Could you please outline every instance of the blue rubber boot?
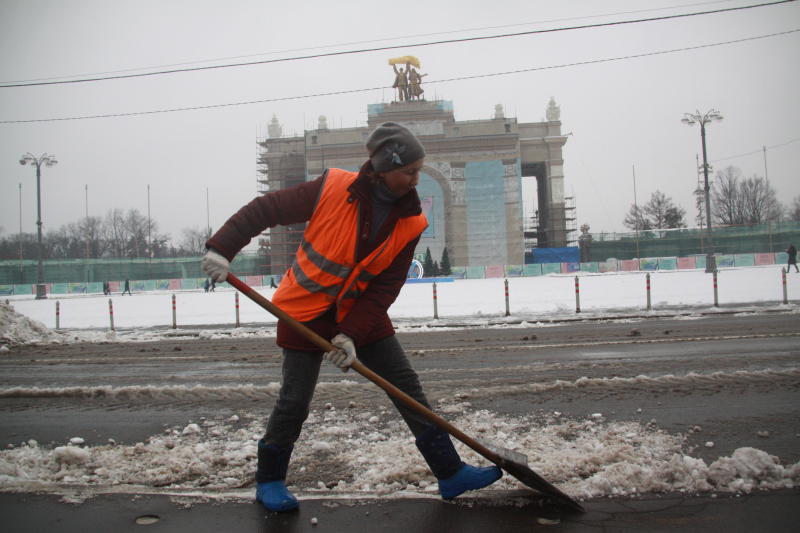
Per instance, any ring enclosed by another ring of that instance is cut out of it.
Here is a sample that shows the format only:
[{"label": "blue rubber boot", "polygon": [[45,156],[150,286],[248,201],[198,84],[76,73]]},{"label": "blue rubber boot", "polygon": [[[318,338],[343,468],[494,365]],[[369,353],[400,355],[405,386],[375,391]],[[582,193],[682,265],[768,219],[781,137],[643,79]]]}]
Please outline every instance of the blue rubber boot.
[{"label": "blue rubber boot", "polygon": [[289,461],[294,446],[281,448],[273,444],[266,444],[263,439],[258,441],[258,462],[256,474],[256,500],[262,504],[267,510],[277,512],[289,511],[297,509],[299,505],[297,499],[288,491],[285,482]]},{"label": "blue rubber boot", "polygon": [[502,476],[502,472],[497,466],[487,467],[476,467],[463,463],[448,434],[435,426],[431,426],[417,437],[416,444],[432,471],[439,481],[439,491],[443,499],[452,499],[466,491],[479,489],[487,486],[498,480]]},{"label": "blue rubber boot", "polygon": [[467,491],[472,490],[480,489],[490,485],[502,477],[502,472],[500,468],[496,466],[484,467],[476,467],[465,463],[456,474],[446,479],[439,479],[438,486],[442,498],[447,500],[454,498]]},{"label": "blue rubber boot", "polygon": [[261,483],[257,483],[256,498],[268,511],[281,512],[294,510],[299,507],[298,500],[287,490],[284,480],[279,480]]}]

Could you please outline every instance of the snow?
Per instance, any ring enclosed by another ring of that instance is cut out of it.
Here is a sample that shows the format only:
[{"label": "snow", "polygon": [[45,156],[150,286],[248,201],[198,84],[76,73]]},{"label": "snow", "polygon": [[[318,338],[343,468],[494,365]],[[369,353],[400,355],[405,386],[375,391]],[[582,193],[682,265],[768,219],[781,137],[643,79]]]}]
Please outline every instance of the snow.
[{"label": "snow", "polygon": [[34,320],[16,312],[11,305],[5,302],[0,302],[0,341],[3,345],[12,344],[46,343],[63,341],[64,337],[62,334],[52,331],[39,321]]},{"label": "snow", "polygon": [[[651,272],[652,310],[646,311],[645,272],[580,273],[580,314],[576,313],[574,274],[508,278],[510,317],[505,317],[504,279],[455,280],[437,284],[438,319],[433,318],[432,283],[413,283],[405,285],[389,312],[398,329],[439,328],[464,326],[492,326],[537,325],[554,320],[570,320],[613,316],[674,314],[676,310],[706,312],[714,311],[712,277],[700,270]],[[275,336],[276,319],[246,297],[240,297],[240,327],[235,328],[235,290],[221,285],[213,294],[200,291],[155,291],[128,296],[66,295],[37,300],[30,296],[9,297],[10,305],[0,304],[0,344],[79,342],[145,342],[176,336],[208,338]],[[737,310],[746,312],[767,306],[796,311],[796,305],[782,305],[781,266],[758,267],[722,269],[718,275],[719,303],[726,311]],[[800,276],[789,274],[786,279],[790,301],[800,296]],[[60,331],[55,333],[55,300],[60,304]],[[113,302],[115,331],[110,331],[108,300]],[[176,297],[176,329],[172,328],[172,298],[173,293]],[[259,288],[260,293],[270,299],[275,289]]]},{"label": "snow", "polygon": [[[557,412],[535,416],[511,416],[473,408],[464,398],[503,393],[518,389],[540,390],[593,387],[614,388],[639,383],[667,387],[682,383],[751,379],[760,381],[776,374],[800,376],[800,370],[791,368],[676,375],[584,378],[490,388],[468,393],[457,391],[436,408],[467,434],[494,439],[505,447],[528,456],[531,468],[572,496],[580,499],[671,492],[735,492],[796,487],[800,481],[800,463],[783,466],[777,458],[755,448],[741,448],[708,464],[687,454],[684,435],[666,433],[651,423],[608,421],[600,411],[574,421]],[[88,446],[80,435],[49,447],[30,440],[0,452],[0,490],[58,490],[62,488],[141,487],[212,491],[234,490],[251,482],[265,413],[244,412],[170,428],[139,443]],[[107,296],[60,297],[62,331],[55,332],[54,298],[43,300],[17,296],[0,305],[0,343],[4,346],[37,343],[105,342],[142,342],[187,334],[203,338],[274,336],[275,320],[246,298],[240,298],[242,328],[234,328],[234,292],[220,287],[215,293],[177,292],[179,329],[171,330],[171,292],[113,296],[116,331],[108,331]],[[370,494],[421,497],[436,492],[436,482],[422,460],[402,420],[394,412],[352,404],[343,408],[326,407],[311,412],[296,447],[289,476],[290,487],[308,494]],[[390,312],[399,329],[442,328],[468,324],[486,327],[522,327],[558,319],[575,319],[574,275],[509,279],[512,316],[506,319],[503,279],[462,280],[437,284],[439,320],[432,319],[431,284],[407,284]],[[651,272],[654,311],[645,311],[644,273],[581,274],[581,317],[651,316],[681,310],[689,320],[714,309],[711,276],[697,271]],[[233,386],[106,386],[0,389],[0,397],[14,396],[134,397],[259,398],[278,390],[278,382],[260,386],[245,384]],[[746,313],[767,306],[797,313],[796,305],[781,305],[782,291],[779,266],[722,270],[719,276],[720,303],[729,311]],[[319,479],[294,487],[291,473],[325,472],[324,464],[336,464],[344,479]],[[484,459],[457,442],[464,461],[485,465]],[[506,474],[492,489],[517,489],[520,482]],[[347,380],[334,383],[319,383],[319,387],[361,387],[370,385]],[[789,296],[800,294],[800,276],[789,276]],[[261,288],[260,292],[269,298],[273,291]],[[702,430],[694,425],[688,435]]]},{"label": "snow", "polygon": [[[755,448],[739,448],[729,457],[721,457],[710,464],[683,453],[683,438],[637,422],[606,422],[595,419],[573,420],[557,417],[511,417],[474,409],[456,400],[443,405],[456,425],[468,434],[492,436],[505,447],[530,456],[530,467],[577,499],[671,492],[726,492],[747,493],[759,489],[793,488],[800,483],[800,463],[783,467],[777,458]],[[0,489],[45,490],[67,484],[87,488],[106,486],[161,487],[215,491],[236,489],[251,480],[257,453],[257,439],[263,429],[263,413],[241,412],[237,422],[221,418],[169,429],[134,445],[56,446],[53,450],[30,441],[0,453]],[[360,409],[324,410],[311,412],[293,456],[293,465],[307,465],[304,472],[325,471],[316,464],[340,464],[344,479],[318,479],[301,487],[304,493],[389,495],[401,492],[407,496],[419,496],[435,491],[435,480],[421,460],[403,422],[384,413],[379,426],[369,421],[373,415]],[[507,474],[491,488],[506,490],[519,488],[519,482]],[[464,460],[484,465],[487,461],[457,442]],[[297,491],[292,482],[293,470],[290,466],[289,486]],[[343,429],[332,435],[331,428]]]},{"label": "snow", "polygon": [[54,462],[61,465],[82,465],[89,461],[90,457],[90,452],[86,449],[75,446],[59,446],[54,449],[52,454]]}]

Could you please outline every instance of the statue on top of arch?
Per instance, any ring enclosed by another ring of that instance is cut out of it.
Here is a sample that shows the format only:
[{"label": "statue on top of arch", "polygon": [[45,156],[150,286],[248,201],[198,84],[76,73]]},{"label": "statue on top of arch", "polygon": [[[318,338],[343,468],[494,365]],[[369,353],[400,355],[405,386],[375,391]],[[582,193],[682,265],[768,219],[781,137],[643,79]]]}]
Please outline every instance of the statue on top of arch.
[{"label": "statue on top of arch", "polygon": [[[395,74],[395,78],[392,87],[398,90],[397,101],[404,102],[402,101],[423,100],[422,78],[427,74],[420,74],[417,69],[421,68],[419,60],[414,56],[404,56],[390,59],[389,63],[392,67]],[[398,65],[405,64],[405,69],[401,66],[398,70]]]}]

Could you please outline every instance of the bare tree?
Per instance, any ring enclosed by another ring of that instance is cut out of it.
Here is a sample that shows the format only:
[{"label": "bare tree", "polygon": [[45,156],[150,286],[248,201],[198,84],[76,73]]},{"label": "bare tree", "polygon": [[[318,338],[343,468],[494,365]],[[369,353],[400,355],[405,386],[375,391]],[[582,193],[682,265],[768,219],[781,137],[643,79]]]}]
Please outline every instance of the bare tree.
[{"label": "bare tree", "polygon": [[125,222],[123,211],[119,208],[109,209],[104,220],[104,237],[107,243],[111,256],[117,258],[126,257],[126,252],[128,237],[128,231]]},{"label": "bare tree", "polygon": [[743,219],[745,224],[759,224],[769,222],[775,222],[782,219],[784,210],[783,206],[778,202],[776,194],[774,190],[767,181],[756,176],[743,180],[740,184],[740,190]]},{"label": "bare tree", "polygon": [[713,188],[714,204],[711,211],[718,223],[732,225],[749,225],[780,221],[783,217],[784,208],[777,199],[775,191],[765,179],[755,176],[743,179],[738,168],[728,167],[722,171],[717,173],[717,179]]},{"label": "bare tree", "polygon": [[205,244],[208,238],[206,229],[200,229],[196,227],[191,228],[184,228],[182,231],[183,237],[179,244],[179,252],[194,255],[202,255],[206,252]]},{"label": "bare tree", "polygon": [[0,238],[0,259],[5,260],[19,260],[21,255],[23,259],[33,259],[37,257],[37,236],[33,233],[23,233],[10,235]]},{"label": "bare tree", "polygon": [[[84,218],[79,221],[66,224],[57,229],[46,232],[43,238],[44,257],[48,258],[71,259],[81,259],[87,257],[87,252],[92,257],[98,257],[97,252],[105,248],[104,240],[100,236],[100,218],[88,219]],[[87,235],[90,235],[90,239],[87,251]],[[96,251],[94,256],[92,250]]]},{"label": "bare tree", "polygon": [[796,221],[800,222],[800,194],[794,198],[790,207],[787,214],[788,219],[792,221]]},{"label": "bare tree", "polygon": [[71,223],[62,226],[55,230],[47,231],[43,237],[43,257],[49,259],[72,259],[81,257],[80,250],[80,231],[76,223]]},{"label": "bare tree", "polygon": [[84,246],[88,252],[89,257],[94,258],[100,258],[105,254],[108,247],[108,243],[104,237],[104,233],[103,220],[99,217],[84,217],[78,223],[80,233],[84,242]]},{"label": "bare tree", "polygon": [[741,177],[741,171],[735,167],[729,166],[722,170],[717,172],[715,181],[712,187],[712,205],[711,209],[712,215],[717,223],[725,225],[741,224],[741,210],[740,199],[738,193],[738,183]]},{"label": "bare tree", "polygon": [[[43,236],[43,257],[81,259],[87,257],[93,258],[110,257],[118,258],[133,257],[166,257],[177,253],[170,240],[170,236],[159,232],[157,221],[149,220],[135,209],[131,209],[126,213],[118,208],[108,210],[104,217],[84,217],[75,222],[66,224],[55,230],[45,232]],[[20,235],[6,236],[0,235],[0,260],[19,259],[22,247],[22,257],[26,259],[36,258],[38,254],[38,247],[36,235],[27,233]],[[206,237],[203,231],[196,230],[201,236],[198,240],[204,245]],[[188,253],[197,254],[197,250]]]},{"label": "bare tree", "polygon": [[167,257],[170,253],[171,249],[170,238],[169,234],[161,234],[156,231],[157,227],[155,221],[152,224],[152,234],[150,247],[151,253],[151,257]]},{"label": "bare tree", "polygon": [[131,208],[126,215],[124,221],[128,236],[126,251],[127,257],[144,257],[147,248],[148,232],[148,224],[147,217],[143,215],[135,208]]},{"label": "bare tree", "polygon": [[632,204],[623,222],[625,226],[635,231],[639,231],[648,230],[652,228],[644,213],[642,208],[637,205]]}]

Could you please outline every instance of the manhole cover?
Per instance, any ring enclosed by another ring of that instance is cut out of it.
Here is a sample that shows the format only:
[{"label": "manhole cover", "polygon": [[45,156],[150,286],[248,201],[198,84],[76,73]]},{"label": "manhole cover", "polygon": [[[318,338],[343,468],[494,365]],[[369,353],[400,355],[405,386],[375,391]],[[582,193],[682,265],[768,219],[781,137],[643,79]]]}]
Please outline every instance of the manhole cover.
[{"label": "manhole cover", "polygon": [[135,521],[137,525],[151,525],[159,521],[160,517],[153,515],[144,515],[139,517]]}]

